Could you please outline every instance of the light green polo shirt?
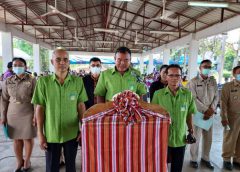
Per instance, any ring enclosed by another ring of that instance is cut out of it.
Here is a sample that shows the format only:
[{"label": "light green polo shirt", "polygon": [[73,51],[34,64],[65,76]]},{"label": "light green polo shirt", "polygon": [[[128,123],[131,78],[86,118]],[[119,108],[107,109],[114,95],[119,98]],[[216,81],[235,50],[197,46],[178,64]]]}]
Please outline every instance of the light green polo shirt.
[{"label": "light green polo shirt", "polygon": [[96,95],[105,97],[106,102],[107,101],[111,101],[113,96],[116,94],[126,90],[130,90],[136,93],[140,96],[145,94],[147,93],[145,85],[142,80],[139,71],[135,69],[131,68],[130,68],[122,75],[114,68],[102,72],[100,76],[96,87],[94,93]]},{"label": "light green polo shirt", "polygon": [[87,96],[82,79],[79,77],[68,75],[65,80],[63,86],[59,83],[55,75],[49,75],[51,76],[46,76],[38,79],[37,83],[32,100],[32,103],[36,105],[41,105],[45,107],[45,115],[44,132],[48,143],[63,143],[70,140],[76,138],[79,130],[79,118],[77,110],[77,106],[80,102],[84,102],[88,100]]},{"label": "light green polo shirt", "polygon": [[185,140],[186,138],[187,123],[186,122],[188,115],[196,114],[197,110],[194,100],[190,91],[185,88],[179,88],[175,97],[171,92],[168,87],[166,87],[155,92],[151,103],[160,105],[167,110],[170,114],[171,120],[172,122],[170,126],[169,131],[168,146],[173,147],[179,147],[187,145]]}]

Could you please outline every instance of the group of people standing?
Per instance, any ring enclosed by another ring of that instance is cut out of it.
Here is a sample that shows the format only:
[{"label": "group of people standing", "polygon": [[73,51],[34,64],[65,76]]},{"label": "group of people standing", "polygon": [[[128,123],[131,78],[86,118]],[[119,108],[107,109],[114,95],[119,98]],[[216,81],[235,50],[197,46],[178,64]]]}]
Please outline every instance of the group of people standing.
[{"label": "group of people standing", "polygon": [[[134,69],[131,65],[131,51],[125,47],[119,47],[114,56],[115,64],[114,68],[101,72],[101,60],[93,57],[90,61],[90,74],[83,78],[75,76],[69,74],[69,56],[66,50],[62,48],[55,49],[53,53],[51,62],[56,72],[52,75],[41,77],[37,80],[26,73],[26,63],[24,59],[20,58],[13,59],[12,63],[15,74],[4,81],[2,87],[2,113],[1,124],[7,125],[10,138],[14,140],[14,149],[17,160],[16,172],[27,171],[31,168],[30,159],[33,147],[33,139],[37,134],[40,148],[45,151],[46,157],[46,172],[58,172],[60,167],[60,158],[62,150],[65,158],[66,172],[76,172],[75,162],[77,153],[78,144],[81,139],[81,120],[84,112],[95,104],[111,101],[114,95],[125,90],[130,90],[138,94],[142,100],[147,91],[139,70]],[[212,65],[210,60],[203,60],[200,65],[200,72],[196,77],[189,81],[187,88],[181,87],[182,75],[182,68],[177,65],[163,65],[160,70],[160,76],[159,80],[151,84],[150,91],[150,95],[151,103],[158,104],[169,112],[172,122],[169,129],[168,148],[168,163],[171,163],[171,172],[181,172],[183,164],[186,144],[192,143],[190,148],[191,156],[190,165],[194,168],[198,168],[198,159],[199,145],[202,135],[203,139],[203,148],[201,160],[209,169],[214,169],[209,156],[212,140],[212,127],[206,131],[194,125],[192,121],[192,116],[198,112],[204,114],[204,121],[212,118],[216,109],[219,100],[216,80],[208,75]],[[231,82],[224,85],[221,98],[221,113],[223,126],[229,125],[230,129],[224,131],[223,153],[224,165],[225,168],[231,170],[232,166],[231,157],[235,166],[240,166],[240,150],[237,146],[240,141],[239,129],[240,119],[240,66],[233,68],[233,76],[236,78]],[[196,138],[196,144],[186,139],[189,135],[192,139]],[[25,156],[23,156],[23,147],[25,150]]]}]

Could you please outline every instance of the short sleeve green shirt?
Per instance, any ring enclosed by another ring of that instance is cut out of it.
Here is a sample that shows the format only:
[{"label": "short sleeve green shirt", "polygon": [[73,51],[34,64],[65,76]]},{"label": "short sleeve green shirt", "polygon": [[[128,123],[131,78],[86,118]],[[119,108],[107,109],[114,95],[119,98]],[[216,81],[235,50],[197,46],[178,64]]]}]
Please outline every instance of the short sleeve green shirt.
[{"label": "short sleeve green shirt", "polygon": [[129,68],[122,76],[114,67],[113,69],[109,69],[101,73],[101,74],[94,92],[95,95],[100,96],[104,96],[107,101],[111,101],[113,96],[118,93],[126,90],[130,90],[136,93],[140,96],[145,94],[147,93],[145,85],[141,80],[140,76],[140,72],[135,69],[131,68]]},{"label": "short sleeve green shirt", "polygon": [[186,145],[186,134],[187,126],[186,122],[188,115],[196,114],[197,110],[194,100],[190,91],[184,88],[179,88],[175,97],[171,92],[168,87],[166,87],[155,92],[152,101],[153,104],[158,104],[160,105],[167,110],[170,114],[171,120],[172,122],[170,126],[169,131],[168,145],[171,147],[180,147]]},{"label": "short sleeve green shirt", "polygon": [[75,76],[69,75],[65,78],[64,84],[61,85],[58,81],[55,75],[50,76],[42,77],[37,81],[37,83],[32,100],[32,104],[41,105],[45,107],[45,115],[44,132],[48,143],[62,143],[76,138],[79,130],[79,118],[77,110],[77,105],[81,102],[87,101],[87,95],[81,78]]}]

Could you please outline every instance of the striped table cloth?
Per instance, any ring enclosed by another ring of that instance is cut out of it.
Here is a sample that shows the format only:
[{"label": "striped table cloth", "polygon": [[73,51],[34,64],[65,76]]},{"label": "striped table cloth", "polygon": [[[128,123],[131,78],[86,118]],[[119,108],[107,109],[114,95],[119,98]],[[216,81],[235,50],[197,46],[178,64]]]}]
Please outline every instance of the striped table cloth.
[{"label": "striped table cloth", "polygon": [[142,114],[141,119],[134,123],[126,123],[123,118],[112,109],[83,119],[82,130],[82,171],[85,172],[167,172],[167,151],[168,129],[170,123],[170,119],[158,113],[155,113],[148,110],[139,110]]}]

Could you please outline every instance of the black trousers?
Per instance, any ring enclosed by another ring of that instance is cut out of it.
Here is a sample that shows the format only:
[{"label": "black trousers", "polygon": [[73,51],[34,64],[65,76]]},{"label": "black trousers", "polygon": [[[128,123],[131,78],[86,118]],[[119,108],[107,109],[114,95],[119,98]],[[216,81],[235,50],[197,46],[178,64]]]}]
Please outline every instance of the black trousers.
[{"label": "black trousers", "polygon": [[61,143],[49,143],[47,144],[48,146],[46,154],[46,172],[59,172],[60,166],[60,157],[62,149],[63,148],[65,160],[66,170],[66,172],[76,172],[76,167],[75,162],[77,153],[78,143],[76,140],[77,139],[74,139],[69,141],[59,144]]},{"label": "black trousers", "polygon": [[184,160],[185,150],[185,146],[181,147],[168,147],[168,163],[171,163],[171,172],[182,172],[182,169]]}]

